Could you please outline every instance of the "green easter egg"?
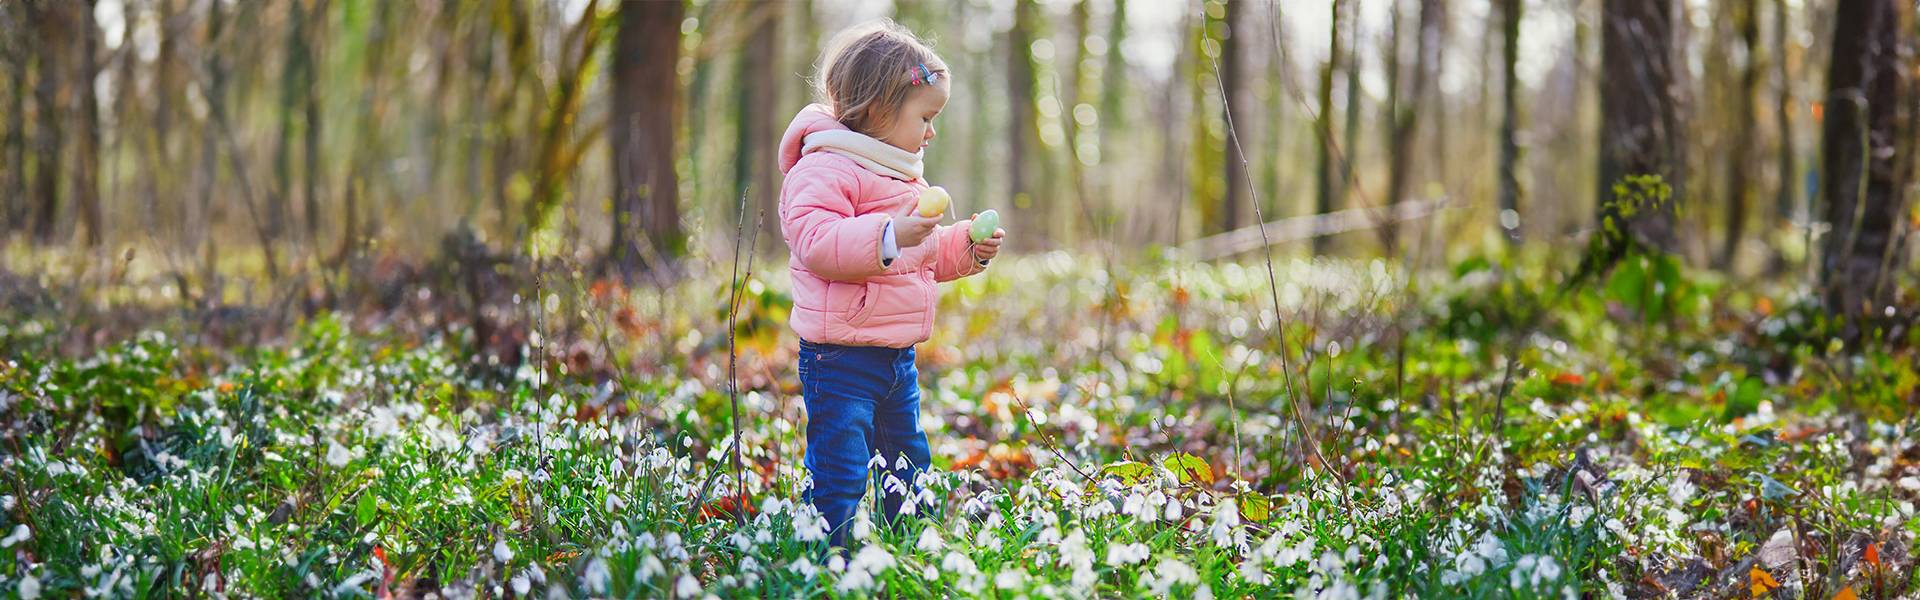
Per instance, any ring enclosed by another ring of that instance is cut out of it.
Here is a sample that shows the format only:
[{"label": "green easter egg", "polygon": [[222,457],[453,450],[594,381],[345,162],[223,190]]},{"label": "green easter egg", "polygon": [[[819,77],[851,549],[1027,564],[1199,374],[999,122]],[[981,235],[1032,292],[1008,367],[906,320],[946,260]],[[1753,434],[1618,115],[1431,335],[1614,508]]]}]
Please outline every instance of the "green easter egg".
[{"label": "green easter egg", "polygon": [[999,227],[1000,217],[996,210],[989,209],[978,214],[973,220],[970,231],[970,237],[976,243],[989,239]]}]

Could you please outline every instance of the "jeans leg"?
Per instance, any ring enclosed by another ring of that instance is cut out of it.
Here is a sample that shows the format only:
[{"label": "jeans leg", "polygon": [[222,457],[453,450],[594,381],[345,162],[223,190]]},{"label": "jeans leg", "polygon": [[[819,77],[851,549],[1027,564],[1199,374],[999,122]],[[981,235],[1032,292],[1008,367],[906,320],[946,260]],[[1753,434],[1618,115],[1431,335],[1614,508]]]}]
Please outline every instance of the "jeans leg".
[{"label": "jeans leg", "polygon": [[[920,393],[912,348],[900,352],[893,360],[890,370],[894,378],[891,392],[877,403],[874,414],[875,447],[887,463],[885,470],[900,482],[890,487],[883,480],[882,495],[885,519],[890,523],[896,521],[906,496],[918,491],[917,478],[930,464],[930,452],[926,435],[919,418]],[[906,465],[902,468],[903,457]]]},{"label": "jeans leg", "polygon": [[873,413],[876,399],[884,394],[887,381],[858,350],[827,345],[804,344],[800,354],[803,394],[807,411],[805,464],[814,483],[803,497],[817,508],[830,526],[832,546],[844,546],[848,525],[855,515],[869,480],[868,463],[874,430]]}]

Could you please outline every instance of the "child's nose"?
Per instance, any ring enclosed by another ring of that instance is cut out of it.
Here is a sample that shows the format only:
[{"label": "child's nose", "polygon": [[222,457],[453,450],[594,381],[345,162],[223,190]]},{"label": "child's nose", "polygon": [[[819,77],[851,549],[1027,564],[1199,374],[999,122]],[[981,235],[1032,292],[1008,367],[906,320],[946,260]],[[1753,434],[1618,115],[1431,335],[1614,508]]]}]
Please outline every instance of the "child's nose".
[{"label": "child's nose", "polygon": [[937,133],[935,127],[929,124],[926,130],[924,139],[929,141],[935,138]]}]

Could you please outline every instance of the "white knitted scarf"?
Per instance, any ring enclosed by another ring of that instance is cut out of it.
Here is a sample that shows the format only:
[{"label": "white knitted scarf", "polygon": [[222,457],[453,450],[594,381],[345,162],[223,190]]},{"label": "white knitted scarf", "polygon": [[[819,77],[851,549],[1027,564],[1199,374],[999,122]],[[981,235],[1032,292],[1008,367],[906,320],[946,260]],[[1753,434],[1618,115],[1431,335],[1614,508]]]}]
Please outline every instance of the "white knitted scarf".
[{"label": "white knitted scarf", "polygon": [[923,152],[909,152],[875,138],[851,130],[835,129],[812,132],[805,136],[802,154],[823,150],[840,154],[879,174],[909,181],[920,179],[923,173]]}]

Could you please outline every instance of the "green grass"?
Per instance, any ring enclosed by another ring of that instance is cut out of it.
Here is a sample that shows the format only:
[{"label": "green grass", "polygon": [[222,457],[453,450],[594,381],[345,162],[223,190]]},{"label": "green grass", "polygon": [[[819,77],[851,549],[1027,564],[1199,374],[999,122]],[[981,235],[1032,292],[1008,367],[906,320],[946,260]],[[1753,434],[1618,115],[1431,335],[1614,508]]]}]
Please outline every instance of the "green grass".
[{"label": "green grass", "polygon": [[[863,522],[849,551],[826,553],[818,516],[799,499],[804,417],[794,378],[783,281],[753,282],[738,329],[749,517],[734,521],[726,378],[725,281],[697,277],[667,290],[545,290],[539,321],[555,376],[471,361],[471,332],[382,326],[325,314],[264,347],[212,348],[183,342],[173,322],[84,356],[61,356],[52,316],[21,314],[0,331],[0,464],[4,464],[0,589],[19,595],[173,596],[215,591],[266,596],[358,596],[415,592],[613,596],[1091,596],[1598,597],[1748,593],[1744,563],[1784,529],[1803,542],[1767,574],[1806,596],[1910,588],[1920,452],[1912,439],[1916,354],[1893,343],[1851,350],[1826,342],[1791,290],[1766,297],[1649,263],[1571,292],[1530,329],[1521,310],[1544,303],[1553,276],[1537,265],[1474,261],[1408,290],[1374,263],[1279,264],[1291,374],[1283,366],[1263,268],[1145,263],[1107,284],[1071,255],[998,260],[992,272],[945,288],[935,339],[921,347],[923,414],[936,458],[913,515],[892,527]],[[1290,378],[1313,427],[1303,432],[1287,399]],[[1870,542],[1888,558],[1876,569],[1860,560]]]}]

